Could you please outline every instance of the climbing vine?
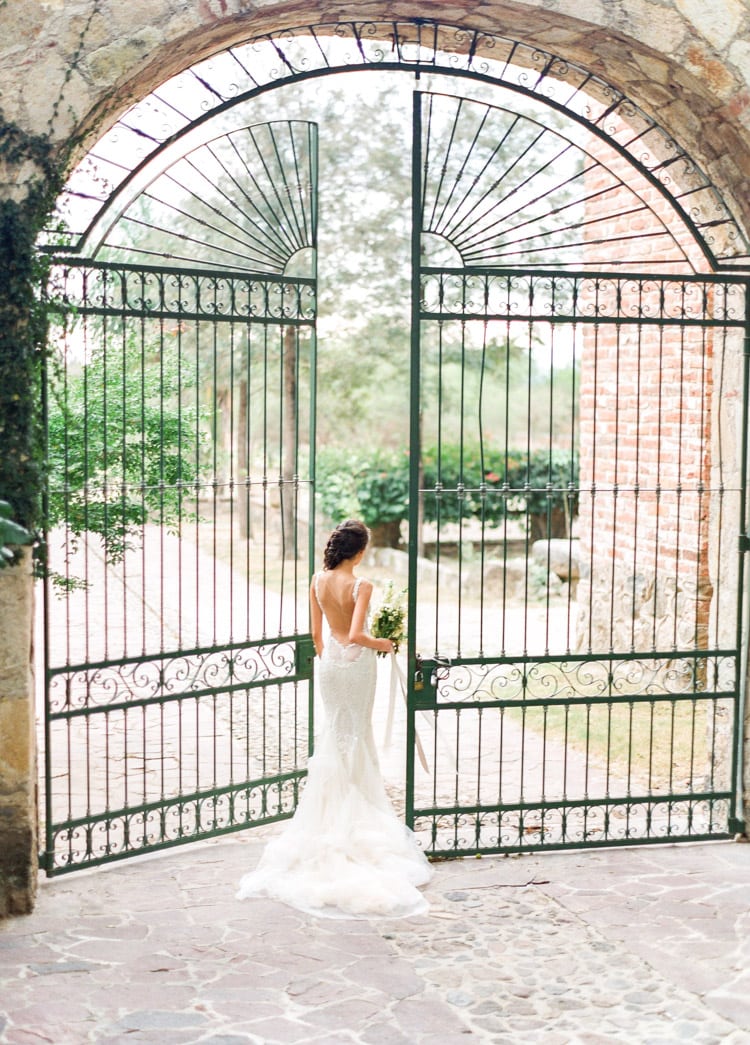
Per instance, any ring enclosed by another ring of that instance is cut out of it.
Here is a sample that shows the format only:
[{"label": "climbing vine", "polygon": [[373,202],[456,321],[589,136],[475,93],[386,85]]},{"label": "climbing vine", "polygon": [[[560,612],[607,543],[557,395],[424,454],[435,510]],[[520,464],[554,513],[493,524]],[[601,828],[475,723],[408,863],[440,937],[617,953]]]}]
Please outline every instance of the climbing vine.
[{"label": "climbing vine", "polygon": [[27,527],[36,527],[40,520],[40,498],[43,452],[41,433],[41,364],[46,350],[47,324],[46,310],[40,293],[44,272],[44,260],[37,251],[36,239],[59,190],[61,178],[52,158],[51,147],[45,139],[26,135],[17,127],[2,120],[0,115],[0,161],[8,168],[17,168],[24,162],[33,162],[37,175],[28,184],[25,198],[20,201],[8,198],[0,200],[0,379],[0,494],[12,507],[15,520]]},{"label": "climbing vine", "polygon": [[9,504],[13,519],[23,527],[38,528],[42,515],[41,494],[43,475],[42,375],[47,343],[48,319],[42,293],[48,261],[37,249],[37,239],[53,208],[64,179],[65,157],[54,150],[52,130],[67,86],[82,53],[85,38],[100,1],[94,0],[88,19],[83,23],[77,43],[51,111],[46,135],[29,134],[0,113],[0,167],[18,191],[0,199],[0,497]]}]

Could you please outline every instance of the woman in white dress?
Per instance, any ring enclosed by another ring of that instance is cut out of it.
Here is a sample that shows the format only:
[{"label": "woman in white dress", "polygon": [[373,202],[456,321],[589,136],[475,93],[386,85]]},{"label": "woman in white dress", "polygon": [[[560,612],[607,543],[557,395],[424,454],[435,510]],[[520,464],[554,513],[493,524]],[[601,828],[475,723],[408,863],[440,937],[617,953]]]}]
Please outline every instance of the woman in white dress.
[{"label": "woman in white dress", "polygon": [[[310,593],[312,636],[320,660],[319,679],[326,720],[309,765],[308,779],[294,817],[285,824],[281,834],[269,842],[256,869],[241,879],[238,898],[266,895],[310,913],[332,917],[402,917],[426,912],[428,904],[417,887],[429,881],[432,871],[412,832],[398,819],[386,795],[375,749],[371,722],[376,680],[376,651],[392,652],[392,642],[369,635],[368,614],[373,585],[353,573],[363,558],[370,535],[365,524],[350,519],[335,528],[326,545],[323,571],[313,577]],[[330,629],[326,642],[323,636],[323,618]]]}]

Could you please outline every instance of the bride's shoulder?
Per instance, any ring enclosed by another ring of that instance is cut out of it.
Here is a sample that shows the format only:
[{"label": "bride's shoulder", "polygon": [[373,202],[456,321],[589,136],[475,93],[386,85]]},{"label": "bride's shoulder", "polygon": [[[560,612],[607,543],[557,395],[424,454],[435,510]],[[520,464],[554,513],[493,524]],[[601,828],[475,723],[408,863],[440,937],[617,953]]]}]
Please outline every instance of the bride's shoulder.
[{"label": "bride's shoulder", "polygon": [[373,589],[373,584],[368,578],[357,578],[355,582],[353,592],[355,602],[361,594],[369,597],[372,593]]}]

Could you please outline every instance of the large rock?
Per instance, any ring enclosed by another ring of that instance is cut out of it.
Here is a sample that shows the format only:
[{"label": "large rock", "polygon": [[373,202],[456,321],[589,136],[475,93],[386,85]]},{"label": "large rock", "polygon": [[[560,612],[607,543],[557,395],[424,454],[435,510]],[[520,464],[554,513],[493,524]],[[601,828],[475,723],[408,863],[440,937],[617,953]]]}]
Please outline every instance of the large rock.
[{"label": "large rock", "polygon": [[550,573],[554,573],[561,581],[566,582],[576,581],[581,577],[580,564],[579,541],[575,539],[553,539],[535,541],[532,546],[532,561],[546,567]]}]

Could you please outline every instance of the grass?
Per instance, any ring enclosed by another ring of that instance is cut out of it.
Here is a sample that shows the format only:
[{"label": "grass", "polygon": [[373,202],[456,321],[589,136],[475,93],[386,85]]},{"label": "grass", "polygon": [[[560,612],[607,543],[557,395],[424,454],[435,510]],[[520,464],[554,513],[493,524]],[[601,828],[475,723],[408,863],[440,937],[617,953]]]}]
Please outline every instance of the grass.
[{"label": "grass", "polygon": [[684,792],[701,787],[708,768],[707,734],[708,724],[708,703],[698,700],[667,702],[654,699],[646,703],[533,707],[513,709],[509,712],[528,729],[583,753],[614,777],[627,782],[632,790],[663,793]]}]

